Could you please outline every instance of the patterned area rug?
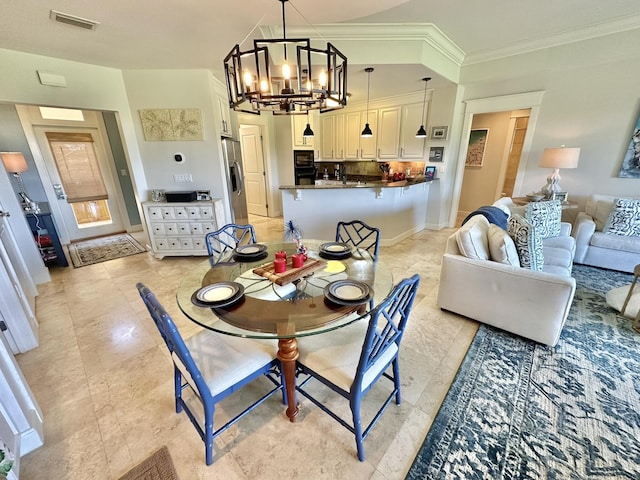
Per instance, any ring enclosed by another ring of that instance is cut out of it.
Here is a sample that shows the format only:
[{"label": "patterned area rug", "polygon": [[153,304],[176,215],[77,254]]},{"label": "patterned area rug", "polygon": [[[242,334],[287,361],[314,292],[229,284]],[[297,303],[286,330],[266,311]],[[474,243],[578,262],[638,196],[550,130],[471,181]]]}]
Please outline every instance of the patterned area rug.
[{"label": "patterned area rug", "polygon": [[141,253],[147,251],[135,239],[128,234],[119,234],[69,244],[69,254],[74,267],[80,267]]},{"label": "patterned area rug", "polygon": [[179,480],[167,447],[165,446],[155,452],[141,463],[121,477],[117,480]]},{"label": "patterned area rug", "polygon": [[605,293],[610,289],[631,283],[632,275],[577,265],[573,269],[578,286],[569,317],[556,347],[549,348],[482,324],[406,479],[640,479],[640,334],[633,331],[631,321],[620,316],[605,303]]}]

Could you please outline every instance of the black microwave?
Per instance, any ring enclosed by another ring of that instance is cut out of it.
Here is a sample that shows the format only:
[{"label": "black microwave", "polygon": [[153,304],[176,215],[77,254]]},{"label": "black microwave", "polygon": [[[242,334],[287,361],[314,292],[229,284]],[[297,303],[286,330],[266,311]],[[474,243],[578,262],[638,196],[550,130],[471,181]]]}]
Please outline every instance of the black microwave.
[{"label": "black microwave", "polygon": [[294,158],[294,164],[296,168],[305,167],[314,167],[314,150],[293,150]]}]

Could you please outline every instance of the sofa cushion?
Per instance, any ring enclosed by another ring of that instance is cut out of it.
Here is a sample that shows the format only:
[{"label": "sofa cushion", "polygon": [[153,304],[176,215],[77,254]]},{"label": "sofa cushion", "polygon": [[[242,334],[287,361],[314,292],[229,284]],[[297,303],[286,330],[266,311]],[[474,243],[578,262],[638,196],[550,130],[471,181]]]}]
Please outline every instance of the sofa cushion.
[{"label": "sofa cushion", "polygon": [[504,264],[520,267],[520,263],[517,251],[513,240],[505,230],[496,225],[490,224],[488,232],[488,241],[491,260]]},{"label": "sofa cushion", "polygon": [[595,232],[591,238],[589,245],[596,247],[627,252],[640,253],[640,237],[622,236],[606,234],[601,232]]},{"label": "sofa cushion", "polygon": [[570,273],[573,262],[573,251],[565,248],[552,247],[544,246],[543,250],[544,252],[544,262],[543,271],[547,271],[547,267],[553,266],[556,267],[560,267],[565,270],[566,273]]},{"label": "sofa cushion", "polygon": [[551,201],[530,202],[526,206],[524,218],[536,228],[537,232],[542,238],[555,237],[560,235],[560,227],[562,212],[561,202],[558,200],[551,200]]},{"label": "sofa cushion", "polygon": [[539,271],[543,271],[544,257],[542,239],[537,233],[535,227],[528,222],[521,216],[516,214],[512,214],[508,223],[508,232],[514,241],[519,258],[521,267]]},{"label": "sofa cushion", "polygon": [[611,210],[615,199],[613,197],[601,195],[593,195],[587,202],[585,208],[585,213],[592,217],[596,225],[596,230],[602,232]]},{"label": "sofa cushion", "polygon": [[489,222],[483,215],[475,215],[464,225],[456,232],[456,240],[461,254],[472,259],[488,260],[490,258],[488,242],[488,238]]},{"label": "sofa cushion", "polygon": [[603,233],[613,235],[635,237],[640,237],[640,200],[629,199],[625,198],[617,198],[611,210],[606,223],[603,229]]}]

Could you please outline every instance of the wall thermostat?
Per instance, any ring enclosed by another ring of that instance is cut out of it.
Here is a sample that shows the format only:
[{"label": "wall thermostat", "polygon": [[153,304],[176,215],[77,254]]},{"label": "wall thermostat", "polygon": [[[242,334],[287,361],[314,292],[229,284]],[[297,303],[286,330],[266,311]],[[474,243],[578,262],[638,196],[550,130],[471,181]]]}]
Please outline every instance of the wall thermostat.
[{"label": "wall thermostat", "polygon": [[181,163],[184,162],[184,157],[182,153],[178,153],[174,154],[174,159],[177,163]]}]

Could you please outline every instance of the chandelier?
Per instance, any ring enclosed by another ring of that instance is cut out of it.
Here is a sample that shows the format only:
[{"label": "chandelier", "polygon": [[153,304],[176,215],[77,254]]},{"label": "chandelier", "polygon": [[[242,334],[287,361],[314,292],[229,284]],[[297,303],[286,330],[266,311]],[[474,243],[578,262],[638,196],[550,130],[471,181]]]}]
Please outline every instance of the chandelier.
[{"label": "chandelier", "polygon": [[343,108],[347,102],[346,84],[347,76],[347,58],[329,42],[325,50],[311,48],[310,39],[286,38],[285,3],[289,0],[278,0],[282,5],[283,39],[272,39],[254,40],[254,49],[241,52],[240,47],[237,43],[224,59],[224,66],[230,107],[237,111],[256,114],[266,111],[278,115],[304,114],[310,110],[318,110],[322,113],[328,111]]}]

